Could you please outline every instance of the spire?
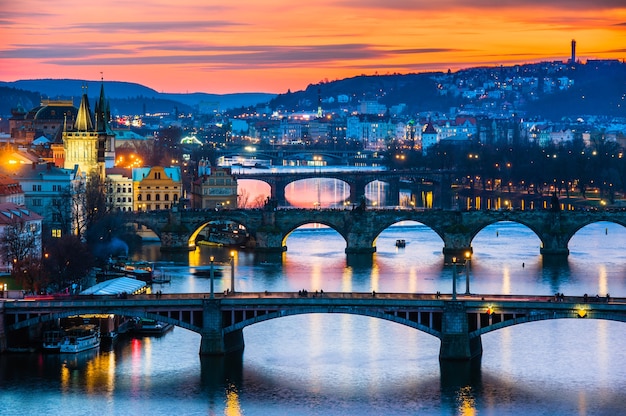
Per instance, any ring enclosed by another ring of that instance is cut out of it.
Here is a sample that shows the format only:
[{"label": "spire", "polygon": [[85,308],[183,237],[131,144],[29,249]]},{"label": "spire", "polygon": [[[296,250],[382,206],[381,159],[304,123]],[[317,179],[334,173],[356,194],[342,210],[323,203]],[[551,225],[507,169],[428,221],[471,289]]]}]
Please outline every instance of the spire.
[{"label": "spire", "polygon": [[110,118],[110,114],[108,108],[108,102],[105,97],[103,79],[102,79],[99,99],[96,105],[95,117],[96,121],[96,130],[99,132],[107,132],[108,122]]},{"label": "spire", "polygon": [[76,120],[74,128],[79,131],[92,131],[93,127],[90,108],[86,90],[87,90],[87,86],[83,86],[83,91],[84,90],[81,101]]}]

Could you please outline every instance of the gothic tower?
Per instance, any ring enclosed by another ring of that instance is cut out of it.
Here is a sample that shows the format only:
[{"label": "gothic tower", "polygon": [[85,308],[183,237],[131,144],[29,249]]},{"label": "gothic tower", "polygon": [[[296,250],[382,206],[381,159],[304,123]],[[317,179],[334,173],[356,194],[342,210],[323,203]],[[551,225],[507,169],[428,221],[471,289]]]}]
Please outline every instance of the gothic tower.
[{"label": "gothic tower", "polygon": [[63,133],[63,144],[65,156],[64,168],[72,170],[76,166],[88,176],[97,175],[104,181],[107,156],[114,162],[114,135],[109,125],[110,114],[108,108],[108,103],[105,99],[103,86],[102,85],[99,99],[96,103],[96,108],[93,117],[90,108],[85,86],[75,123],[73,126],[65,126]]}]

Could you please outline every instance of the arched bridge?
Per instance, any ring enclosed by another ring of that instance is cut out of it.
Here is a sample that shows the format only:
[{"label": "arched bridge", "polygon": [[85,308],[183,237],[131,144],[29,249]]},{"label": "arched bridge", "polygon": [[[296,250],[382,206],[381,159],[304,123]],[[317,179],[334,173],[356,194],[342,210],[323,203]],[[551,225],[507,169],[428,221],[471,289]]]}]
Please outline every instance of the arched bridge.
[{"label": "arched bridge", "polygon": [[472,251],[472,239],[486,227],[499,221],[511,221],[525,225],[534,232],[541,241],[540,253],[546,255],[569,255],[568,243],[579,229],[594,222],[609,221],[626,226],[626,211],[557,211],[545,210],[463,211],[441,210],[358,210],[309,210],[305,209],[241,210],[191,210],[125,213],[125,220],[146,226],[151,229],[161,238],[161,250],[195,250],[195,238],[202,228],[213,221],[230,221],[243,225],[251,236],[250,247],[263,251],[281,252],[287,250],[286,239],[291,232],[302,225],[313,223],[323,224],[337,231],[346,241],[345,253],[372,253],[376,251],[376,240],[380,233],[392,225],[404,221],[416,221],[429,227],[441,237],[446,261]]},{"label": "arched bridge", "polygon": [[387,205],[399,205],[400,180],[407,180],[413,183],[421,183],[425,181],[433,185],[429,188],[433,193],[433,201],[439,203],[439,208],[450,208],[452,194],[451,189],[451,172],[434,172],[430,170],[411,170],[371,171],[357,170],[343,171],[339,170],[335,171],[331,170],[317,171],[312,171],[300,171],[275,173],[270,171],[264,172],[235,173],[234,175],[238,180],[245,179],[257,180],[267,183],[270,187],[270,197],[277,202],[279,206],[286,206],[285,189],[290,183],[300,180],[322,178],[335,179],[345,182],[349,185],[350,192],[349,201],[354,204],[358,204],[364,196],[367,185],[375,181],[381,181],[388,184],[389,188]]},{"label": "arched bridge", "polygon": [[65,317],[84,314],[111,314],[123,316],[144,317],[166,322],[199,333],[201,337],[200,354],[217,355],[244,349],[243,329],[247,326],[270,320],[294,315],[316,313],[338,313],[359,315],[388,320],[417,329],[441,339],[440,358],[446,360],[467,360],[482,354],[481,335],[504,327],[541,320],[573,318],[602,319],[626,322],[626,299],[588,299],[580,297],[567,297],[560,300],[538,296],[470,295],[457,296],[434,294],[327,293],[303,296],[294,293],[232,293],[227,296],[203,294],[135,295],[125,299],[104,296],[90,297],[85,296],[62,300],[18,301],[0,302],[0,348],[6,350],[7,339],[13,331],[44,324]]}]

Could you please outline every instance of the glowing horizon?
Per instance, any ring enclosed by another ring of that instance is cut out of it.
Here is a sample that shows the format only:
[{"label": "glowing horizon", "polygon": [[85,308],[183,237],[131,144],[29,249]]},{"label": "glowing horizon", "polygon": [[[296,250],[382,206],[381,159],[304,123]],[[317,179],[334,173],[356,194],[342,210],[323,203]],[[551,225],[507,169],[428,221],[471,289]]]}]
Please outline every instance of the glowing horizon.
[{"label": "glowing horizon", "polygon": [[107,4],[59,0],[53,3],[25,0],[3,4],[0,33],[4,42],[0,62],[0,80],[13,81],[22,79],[65,78],[96,80],[103,74],[105,81],[137,82],[161,92],[179,93],[204,92],[211,93],[258,92],[279,93],[304,89],[306,85],[363,75],[456,70],[476,66],[510,65],[546,61],[567,61],[570,57],[570,40],[577,40],[577,59],[625,59],[626,55],[626,4],[621,0],[530,0],[522,3],[503,0],[478,0],[469,5],[459,0],[426,1],[422,0],[348,0],[295,3],[278,0],[259,2],[244,0],[228,6],[213,0],[182,0],[174,4],[160,0],[127,2],[112,0]]}]

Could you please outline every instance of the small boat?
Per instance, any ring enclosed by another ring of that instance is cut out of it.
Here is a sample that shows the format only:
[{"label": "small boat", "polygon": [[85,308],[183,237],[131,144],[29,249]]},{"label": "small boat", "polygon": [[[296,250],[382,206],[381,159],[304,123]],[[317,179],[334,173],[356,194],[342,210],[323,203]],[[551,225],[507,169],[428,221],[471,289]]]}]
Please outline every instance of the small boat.
[{"label": "small boat", "polygon": [[[211,270],[210,268],[206,269],[202,268],[204,269],[196,269],[192,272],[194,276],[199,277],[206,278],[210,278],[211,276]],[[224,275],[224,270],[220,267],[214,266],[213,269],[213,276],[214,278],[221,277]]]},{"label": "small boat", "polygon": [[100,343],[100,333],[96,325],[91,325],[85,324],[68,329],[60,344],[60,353],[76,353],[99,347]]},{"label": "small boat", "polygon": [[152,319],[142,318],[138,318],[135,322],[133,330],[133,333],[140,335],[160,335],[174,328],[172,324],[157,321]]},{"label": "small boat", "polygon": [[152,282],[153,272],[152,264],[146,261],[131,261],[119,260],[110,266],[115,271],[121,273],[125,275],[130,276],[142,281],[147,282]]},{"label": "small boat", "polygon": [[395,245],[399,248],[404,248],[406,245],[406,241],[403,239],[397,239]]},{"label": "small boat", "polygon": [[152,281],[150,281],[154,284],[160,284],[171,283],[171,277],[168,275],[160,275],[158,276],[153,276]]},{"label": "small boat", "polygon": [[59,352],[62,340],[64,336],[64,332],[60,330],[51,330],[43,332],[43,348],[44,352]]}]

